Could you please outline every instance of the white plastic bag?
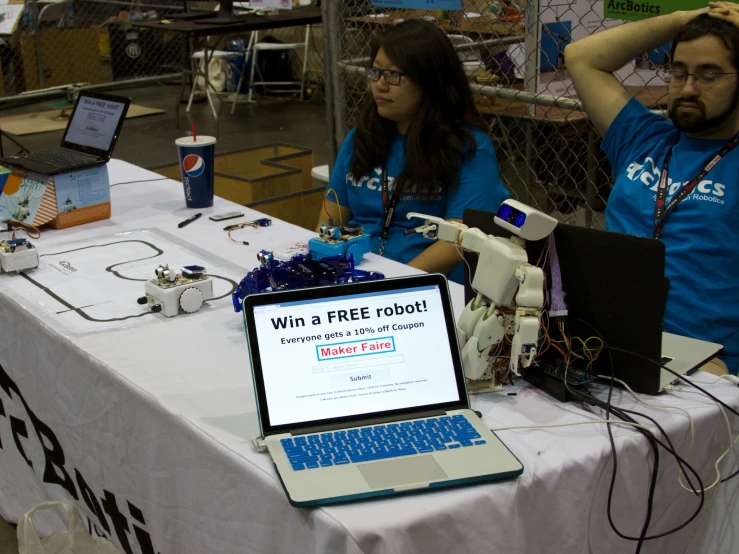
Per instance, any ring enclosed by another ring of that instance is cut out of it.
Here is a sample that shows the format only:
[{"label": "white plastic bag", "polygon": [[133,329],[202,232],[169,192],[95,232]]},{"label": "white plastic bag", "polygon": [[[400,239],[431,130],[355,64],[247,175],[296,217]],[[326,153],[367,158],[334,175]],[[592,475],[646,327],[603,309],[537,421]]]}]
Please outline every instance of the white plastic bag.
[{"label": "white plastic bag", "polygon": [[[69,504],[58,502],[43,502],[32,509],[21,518],[18,524],[17,533],[19,548],[19,554],[120,554],[119,550],[111,542],[106,539],[90,536],[77,508]],[[39,537],[35,528],[33,518],[34,512],[58,507],[67,513],[67,531],[54,534],[43,539]]]}]

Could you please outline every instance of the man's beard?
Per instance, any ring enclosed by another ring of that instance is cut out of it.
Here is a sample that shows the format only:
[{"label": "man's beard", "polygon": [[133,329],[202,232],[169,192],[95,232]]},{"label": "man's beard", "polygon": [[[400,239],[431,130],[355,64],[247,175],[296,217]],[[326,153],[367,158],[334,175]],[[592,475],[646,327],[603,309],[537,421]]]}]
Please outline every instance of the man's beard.
[{"label": "man's beard", "polygon": [[[715,128],[724,123],[727,118],[734,112],[739,104],[739,87],[737,87],[733,94],[732,99],[727,108],[718,115],[708,118],[706,116],[705,106],[700,100],[686,101],[680,99],[676,99],[669,111],[670,118],[678,129],[682,132],[693,134],[701,133]],[[687,115],[678,113],[678,109],[682,103],[695,105],[699,111],[699,115],[693,114]]]}]

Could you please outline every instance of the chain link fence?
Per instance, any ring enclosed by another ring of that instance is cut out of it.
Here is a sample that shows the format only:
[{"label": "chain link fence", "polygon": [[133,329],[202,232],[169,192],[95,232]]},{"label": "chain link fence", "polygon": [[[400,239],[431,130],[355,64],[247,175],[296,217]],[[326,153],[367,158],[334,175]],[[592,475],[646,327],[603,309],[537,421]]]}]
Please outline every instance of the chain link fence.
[{"label": "chain link fence", "polygon": [[172,75],[180,70],[182,58],[182,36],[136,27],[133,20],[155,17],[160,18],[183,10],[183,3],[175,0],[158,0],[154,2],[121,2],[113,0],[63,0],[52,2],[29,1],[24,4],[8,4],[0,7],[0,57],[2,72],[2,96],[7,100],[36,91],[82,83],[93,85],[123,81],[132,81]]},{"label": "chain link fence", "polygon": [[[133,2],[113,0],[55,0],[51,2],[10,0],[10,4],[0,6],[0,101],[5,102],[36,97],[63,96],[62,89],[70,85],[89,85],[114,88],[120,84],[133,84],[179,78],[183,67],[188,67],[190,55],[200,45],[190,42],[184,34],[139,27],[136,22],[161,20],[184,11],[185,0],[144,0]],[[321,86],[323,77],[323,38],[321,26],[311,27],[306,82],[312,93]],[[220,87],[227,91],[236,89],[242,60],[227,65],[223,60],[213,60],[210,64],[221,64],[223,67],[211,67],[211,71],[221,71],[226,76]],[[260,41],[268,35],[281,42],[303,42],[305,28],[295,27],[261,32]],[[248,44],[250,32],[209,37],[209,47],[228,49],[230,44]],[[290,53],[294,76],[301,74],[303,63],[303,50]],[[188,2],[188,9],[214,10],[218,8],[218,2]]]},{"label": "chain link fence", "polygon": [[[366,0],[338,0],[325,15],[324,24],[328,28],[332,78],[328,92],[334,103],[328,115],[336,144],[340,145],[347,132],[356,125],[368,87],[363,68],[368,65],[372,38],[386,28],[408,18],[420,17],[435,23],[445,31],[454,45],[469,77],[476,104],[486,123],[501,166],[502,178],[514,197],[558,218],[561,222],[597,227],[604,226],[604,211],[611,186],[611,169],[600,147],[600,141],[576,97],[564,60],[564,47],[572,41],[622,22],[603,19],[603,0],[463,0],[461,11],[446,11],[375,8]],[[618,74],[625,85],[652,109],[666,100],[666,89],[656,70],[665,63],[666,53],[664,49],[646,54]]]}]

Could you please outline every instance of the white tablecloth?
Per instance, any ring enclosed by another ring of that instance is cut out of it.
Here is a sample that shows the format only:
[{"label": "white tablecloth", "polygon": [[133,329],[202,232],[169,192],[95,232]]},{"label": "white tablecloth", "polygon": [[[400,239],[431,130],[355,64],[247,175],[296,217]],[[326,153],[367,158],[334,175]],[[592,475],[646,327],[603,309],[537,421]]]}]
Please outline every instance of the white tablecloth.
[{"label": "white tablecloth", "polygon": [[[606,501],[612,464],[607,434],[602,424],[541,430],[500,431],[499,436],[524,464],[524,475],[512,481],[311,510],[290,507],[267,455],[255,452],[250,444],[258,429],[242,319],[228,306],[148,324],[88,334],[75,334],[52,318],[41,318],[27,300],[2,290],[0,306],[0,515],[12,522],[40,501],[75,499],[93,530],[112,538],[125,553],[160,554],[329,552],[444,553],[450,552],[553,553],[632,553],[636,544],[617,537],[607,524]],[[153,228],[166,232],[247,270],[256,266],[256,251],[309,237],[311,233],[278,220],[247,247],[227,241],[222,226],[204,218],[180,230],[176,224],[188,216],[179,182],[165,180],[124,184],[112,187],[112,219],[62,231],[45,231],[37,244],[42,254],[72,240],[92,240],[112,233]],[[732,482],[706,494],[706,505],[697,520],[672,536],[647,543],[642,552],[732,552],[739,521],[730,513],[736,506],[737,487]],[[553,401],[537,389],[524,387],[472,398],[489,427],[562,423],[603,418],[602,412]],[[619,473],[613,500],[614,521],[624,533],[638,535],[645,511],[650,449],[643,438],[631,429],[615,428]],[[706,483],[714,481],[713,463],[727,445],[726,425],[715,405],[700,395],[678,391],[651,401],[686,408],[695,420],[696,442],[689,459]],[[696,509],[696,498],[679,488],[675,463],[663,451],[650,535],[669,529]],[[614,404],[647,412],[662,424],[684,456],[688,450],[688,423],[684,413],[638,407],[627,393],[615,391]],[[113,159],[110,163],[111,184],[159,177],[146,170]],[[362,267],[380,270],[391,276],[409,273],[406,267],[370,254]],[[716,396],[739,407],[739,392],[727,382],[707,386]],[[213,209],[202,210],[205,216],[238,207],[218,198]],[[454,287],[455,311],[462,308],[462,287]],[[7,288],[8,280],[22,277],[2,274],[0,289]],[[41,523],[45,532],[56,522]]]}]

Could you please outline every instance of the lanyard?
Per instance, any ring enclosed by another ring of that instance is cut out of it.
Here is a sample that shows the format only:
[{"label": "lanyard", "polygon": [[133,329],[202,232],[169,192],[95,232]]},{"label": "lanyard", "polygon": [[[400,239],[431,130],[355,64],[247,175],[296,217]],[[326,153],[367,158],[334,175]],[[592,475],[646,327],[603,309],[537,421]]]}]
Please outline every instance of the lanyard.
[{"label": "lanyard", "polygon": [[386,169],[383,167],[382,178],[382,197],[384,212],[384,222],[380,237],[383,242],[387,240],[389,231],[397,204],[400,198],[400,187],[395,186],[392,194],[389,198],[389,181]]},{"label": "lanyard", "polygon": [[672,151],[679,138],[679,137],[673,142],[665,158],[656,195],[656,202],[654,216],[654,225],[653,238],[660,240],[663,225],[666,218],[677,205],[686,198],[705,177],[714,166],[739,144],[739,132],[733,138],[729,140],[719,153],[710,160],[702,171],[694,178],[682,187],[669,203],[665,207],[665,201],[667,193],[668,173],[668,166],[672,153]]}]

